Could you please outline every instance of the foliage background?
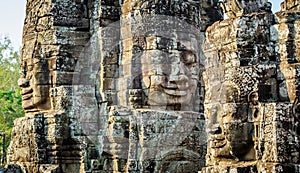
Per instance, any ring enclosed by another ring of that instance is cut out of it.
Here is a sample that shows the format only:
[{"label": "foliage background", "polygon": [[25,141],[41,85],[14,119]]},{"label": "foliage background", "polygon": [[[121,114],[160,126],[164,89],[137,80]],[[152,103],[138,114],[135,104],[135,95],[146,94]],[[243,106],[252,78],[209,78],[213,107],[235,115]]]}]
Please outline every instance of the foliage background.
[{"label": "foliage background", "polygon": [[[19,117],[24,116],[24,112],[22,106],[22,97],[20,93],[20,89],[17,84],[19,76],[19,51],[15,51],[12,46],[10,39],[6,37],[0,39],[0,133],[6,133],[6,142],[5,146],[8,147],[10,141],[14,118],[15,119]],[[2,139],[0,142],[2,143]]]}]

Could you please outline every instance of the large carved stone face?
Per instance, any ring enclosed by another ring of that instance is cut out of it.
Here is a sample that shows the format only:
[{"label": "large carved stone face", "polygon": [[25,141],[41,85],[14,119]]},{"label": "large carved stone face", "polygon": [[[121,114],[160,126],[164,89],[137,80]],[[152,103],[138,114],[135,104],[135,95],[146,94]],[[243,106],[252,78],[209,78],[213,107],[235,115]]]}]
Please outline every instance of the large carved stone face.
[{"label": "large carved stone face", "polygon": [[31,62],[33,63],[28,64],[24,61],[22,66],[23,70],[21,77],[18,81],[18,85],[22,88],[21,94],[22,96],[22,105],[26,112],[32,111],[45,110],[50,108],[49,99],[49,73],[46,61],[38,61],[38,60],[35,62]]},{"label": "large carved stone face", "polygon": [[244,104],[239,101],[239,96],[238,89],[234,86],[224,84],[226,85],[222,87],[222,91],[220,97],[220,102],[206,107],[205,113],[207,120],[207,127],[209,134],[209,140],[208,144],[209,146],[211,155],[215,158],[221,159],[247,160],[251,160],[254,158],[253,143],[253,139],[252,135],[253,131],[253,123],[247,122],[248,114],[248,105]]},{"label": "large carved stone face", "polygon": [[199,78],[199,59],[197,45],[196,40],[191,40],[185,45],[182,41],[181,44],[183,48],[182,50],[173,50],[169,51],[154,49],[156,50],[148,50],[144,51],[141,58],[142,70],[142,77],[145,91],[146,91],[148,105],[152,107],[161,107],[162,109],[181,110],[193,110],[193,101],[196,95],[196,91]]}]

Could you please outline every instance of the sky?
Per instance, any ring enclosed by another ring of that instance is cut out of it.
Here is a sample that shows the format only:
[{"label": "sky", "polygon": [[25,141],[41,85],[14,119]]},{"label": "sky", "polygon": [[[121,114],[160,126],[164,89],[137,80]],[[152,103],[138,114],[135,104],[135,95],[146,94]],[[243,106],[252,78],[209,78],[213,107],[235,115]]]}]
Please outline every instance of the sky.
[{"label": "sky", "polygon": [[0,0],[0,37],[7,36],[10,38],[12,42],[15,49],[19,49],[21,47],[22,37],[22,33],[23,25],[25,17],[25,10],[26,0]]},{"label": "sky", "polygon": [[[11,39],[13,47],[17,50],[21,47],[22,39],[22,33],[23,25],[25,17],[25,12],[26,0],[0,0],[0,37],[7,36]],[[273,5],[272,7],[272,11],[275,12],[279,11],[280,7],[280,2],[284,1],[282,0],[269,0],[270,3],[271,1]]]}]

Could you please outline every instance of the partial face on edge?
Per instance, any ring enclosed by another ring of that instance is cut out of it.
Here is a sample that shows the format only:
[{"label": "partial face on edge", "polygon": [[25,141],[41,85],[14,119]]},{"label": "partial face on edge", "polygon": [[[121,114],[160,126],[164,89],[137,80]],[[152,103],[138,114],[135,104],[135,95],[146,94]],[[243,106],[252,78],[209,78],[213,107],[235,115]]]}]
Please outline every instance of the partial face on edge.
[{"label": "partial face on edge", "polygon": [[22,105],[26,112],[27,111],[35,111],[39,110],[48,109],[50,108],[50,104],[48,103],[49,99],[49,74],[46,61],[39,61],[31,63],[30,64],[25,61],[24,60],[22,66],[23,70],[23,73],[22,71],[21,77],[18,81],[18,85],[22,88],[21,92],[22,98]]},{"label": "partial face on edge", "polygon": [[208,146],[213,157],[221,159],[228,159],[249,160],[253,159],[252,153],[253,145],[253,139],[252,135],[253,133],[254,127],[253,123],[247,122],[248,114],[248,104],[243,104],[239,101],[239,97],[238,88],[231,85],[225,85],[222,89],[221,95],[224,99],[220,102],[206,107],[205,114],[206,115],[207,127],[209,135],[209,139]]}]

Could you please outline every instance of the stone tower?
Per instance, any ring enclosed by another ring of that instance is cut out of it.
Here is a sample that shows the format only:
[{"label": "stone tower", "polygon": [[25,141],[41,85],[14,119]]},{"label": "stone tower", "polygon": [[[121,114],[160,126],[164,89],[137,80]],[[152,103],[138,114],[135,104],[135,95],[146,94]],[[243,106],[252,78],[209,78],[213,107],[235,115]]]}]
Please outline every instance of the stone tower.
[{"label": "stone tower", "polygon": [[51,0],[27,1],[26,16],[23,35],[23,43],[21,59],[21,77],[18,84],[22,87],[23,108],[27,111],[25,117],[16,120],[12,134],[13,138],[8,153],[8,163],[20,165],[24,172],[158,172],[197,172],[205,165],[206,145],[205,120],[203,114],[203,100],[204,88],[201,76],[203,69],[203,54],[201,50],[205,29],[214,22],[222,18],[222,14],[216,0],[211,1],[177,1],[171,0],[147,1],[65,0],[61,1]]},{"label": "stone tower", "polygon": [[234,172],[300,172],[299,161],[299,117],[297,112],[299,95],[298,86],[298,72],[297,68],[299,53],[299,46],[297,42],[299,31],[298,21],[299,1],[286,1],[281,4],[282,10],[274,15],[270,10],[270,4],[265,1],[226,1],[222,3],[222,7],[229,18],[225,20],[215,23],[206,30],[206,38],[203,49],[206,60],[203,76],[205,83],[205,99],[204,104],[208,135],[206,167],[201,170],[205,173]]}]

